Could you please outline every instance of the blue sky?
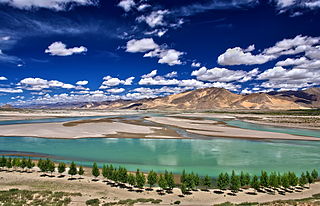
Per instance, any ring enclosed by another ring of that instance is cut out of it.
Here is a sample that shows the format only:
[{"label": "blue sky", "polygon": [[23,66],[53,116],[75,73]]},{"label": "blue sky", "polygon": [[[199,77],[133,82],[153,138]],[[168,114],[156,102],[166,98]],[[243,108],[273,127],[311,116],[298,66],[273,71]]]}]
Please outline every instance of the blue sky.
[{"label": "blue sky", "polygon": [[151,98],[204,87],[222,87],[238,93],[266,92],[276,90],[295,90],[320,86],[320,0],[273,0],[267,1],[245,0],[198,0],[161,1],[141,0],[33,0],[0,0],[0,104],[9,103],[19,105],[46,103],[87,101],[105,101],[121,99],[132,99]]}]

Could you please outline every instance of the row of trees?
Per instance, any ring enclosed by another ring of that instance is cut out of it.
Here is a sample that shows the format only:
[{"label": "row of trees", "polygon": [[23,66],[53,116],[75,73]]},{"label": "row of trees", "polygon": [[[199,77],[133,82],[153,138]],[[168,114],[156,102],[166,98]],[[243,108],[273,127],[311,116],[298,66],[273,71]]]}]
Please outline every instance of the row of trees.
[{"label": "row of trees", "polygon": [[17,170],[17,168],[22,168],[23,170],[27,169],[31,170],[35,165],[33,161],[29,158],[28,159],[24,158],[20,159],[21,158],[14,158],[12,159],[11,157],[7,158],[3,156],[2,157],[0,160],[0,167],[1,169],[5,168],[5,167],[9,169],[14,168],[12,169]]},{"label": "row of trees", "polygon": [[260,178],[256,175],[251,178],[249,174],[241,172],[240,176],[237,176],[233,170],[232,175],[229,177],[228,173],[221,173],[217,180],[217,187],[221,190],[228,188],[234,192],[236,192],[242,187],[249,186],[257,190],[263,187],[270,187],[274,189],[281,187],[286,189],[296,185],[304,186],[308,184],[314,183],[318,177],[318,173],[315,169],[310,174],[308,171],[305,173],[303,172],[300,177],[297,177],[295,173],[291,172],[280,174],[281,173],[271,172],[269,176],[266,171],[262,171]]},{"label": "row of trees", "polygon": [[[114,165],[103,165],[101,172],[102,176],[117,183],[127,183],[133,186],[137,186],[139,188],[143,188],[143,186],[147,183],[150,187],[150,188],[157,184],[163,189],[173,189],[175,186],[174,177],[172,172],[165,171],[165,172],[162,176],[162,174],[159,175],[155,172],[153,170],[149,172],[147,176],[138,169],[137,170],[133,175],[133,173],[129,173],[126,168],[122,167],[116,168],[112,166]],[[94,163],[92,167],[92,175],[96,178],[100,175],[100,171],[96,163]]]},{"label": "row of trees", "polygon": [[[282,187],[286,189],[296,185],[304,186],[313,183],[317,180],[319,175],[315,169],[311,172],[303,172],[299,177],[293,172],[284,173],[282,174],[271,171],[270,176],[266,171],[262,171],[259,178],[256,174],[252,177],[247,173],[242,172],[237,176],[233,170],[230,176],[228,173],[221,173],[217,179],[212,179],[207,175],[201,178],[198,174],[192,173],[188,173],[184,170],[180,178],[182,192],[185,193],[190,190],[195,189],[200,186],[204,186],[207,190],[215,181],[215,184],[220,190],[229,189],[234,192],[238,192],[240,188],[246,187],[250,187],[256,190],[269,187],[274,189]],[[158,184],[161,189],[172,190],[176,185],[174,179],[173,173],[167,171],[163,174],[158,174],[152,170],[146,175],[138,170],[134,173],[128,172],[126,168],[122,167],[117,168],[112,165],[104,165],[100,171],[96,163],[93,163],[91,174],[96,178],[102,175],[103,177],[116,183],[127,183],[133,186],[137,186],[139,188],[143,188],[144,185],[148,184],[150,188]],[[0,169],[7,168],[17,170],[17,168],[22,168],[24,172],[26,168],[30,171],[35,165],[33,161],[29,158],[7,158],[3,156],[0,160]],[[66,170],[66,163],[61,162],[57,165],[49,159],[44,160],[40,159],[37,165],[43,173],[51,172],[51,174],[56,171],[62,175]],[[79,174],[81,177],[85,172],[82,166],[78,167],[73,161],[69,167],[68,174],[72,176]]]}]

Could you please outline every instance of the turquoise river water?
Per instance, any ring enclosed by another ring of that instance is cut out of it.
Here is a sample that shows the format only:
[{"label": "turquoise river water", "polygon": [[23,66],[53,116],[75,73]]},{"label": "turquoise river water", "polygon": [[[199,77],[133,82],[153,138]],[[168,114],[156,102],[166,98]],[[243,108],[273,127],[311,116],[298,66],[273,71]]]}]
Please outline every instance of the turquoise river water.
[{"label": "turquoise river water", "polygon": [[[320,169],[320,142],[310,141],[286,141],[282,140],[260,141],[221,138],[199,139],[196,137],[204,137],[190,134],[183,131],[178,131],[195,138],[193,139],[133,139],[99,138],[71,139],[51,139],[27,137],[0,137],[0,154],[16,154],[39,155],[47,156],[58,161],[74,161],[85,166],[91,166],[93,162],[97,162],[100,166],[104,163],[124,166],[131,170],[135,170],[138,168],[144,171],[148,171],[152,169],[160,172],[166,169],[175,173],[180,173],[184,168],[188,171],[193,171],[203,175],[217,176],[219,172],[242,171],[247,171],[252,174],[259,174],[261,170],[285,172],[283,171],[294,171],[298,173],[316,168]],[[226,123],[254,130],[280,130],[279,132],[320,137],[320,132],[315,130],[298,130],[286,128],[281,128],[257,125],[253,124],[248,125],[240,121],[231,121]],[[49,122],[60,122],[94,117],[83,117],[81,118],[63,118],[36,120],[36,123]],[[33,119],[20,121],[2,121],[0,124],[12,124],[35,123]]]}]

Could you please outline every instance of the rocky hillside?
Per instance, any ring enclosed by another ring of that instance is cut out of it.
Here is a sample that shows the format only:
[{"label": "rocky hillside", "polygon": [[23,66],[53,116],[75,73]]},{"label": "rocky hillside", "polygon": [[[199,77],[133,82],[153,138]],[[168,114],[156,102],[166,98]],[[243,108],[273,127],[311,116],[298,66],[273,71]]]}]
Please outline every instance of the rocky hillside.
[{"label": "rocky hillside", "polygon": [[118,101],[100,105],[93,108],[102,109],[143,109],[145,110],[150,109],[173,110],[206,110],[213,109],[217,110],[222,109],[238,109],[277,110],[299,109],[316,108],[320,107],[320,88],[312,88],[307,90],[301,91],[274,92],[270,93],[256,93],[245,95],[236,94],[222,88],[205,88],[171,95],[164,97],[152,99],[148,99],[137,101]]}]

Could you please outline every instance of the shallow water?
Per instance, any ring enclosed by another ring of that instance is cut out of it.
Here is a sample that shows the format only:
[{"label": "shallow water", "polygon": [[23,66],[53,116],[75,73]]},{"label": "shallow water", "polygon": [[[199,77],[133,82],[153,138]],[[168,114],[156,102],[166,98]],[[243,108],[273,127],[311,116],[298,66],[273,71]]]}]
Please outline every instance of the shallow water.
[{"label": "shallow water", "polygon": [[[21,154],[40,155],[47,156],[55,160],[74,161],[85,166],[91,166],[94,161],[98,162],[101,167],[102,163],[126,166],[130,170],[135,170],[138,168],[144,171],[148,171],[152,169],[160,172],[166,169],[175,173],[180,173],[184,168],[188,171],[193,171],[203,175],[217,176],[221,172],[242,171],[247,171],[253,174],[259,174],[261,170],[285,172],[283,171],[294,171],[298,173],[320,167],[320,142],[296,141],[282,141],[278,140],[268,141],[256,141],[237,139],[215,138],[209,139],[136,139],[96,138],[74,139],[50,139],[26,137],[0,137],[0,154]],[[40,120],[36,123],[46,122],[69,121],[79,119],[88,119],[97,117],[77,117],[75,118],[60,118]],[[196,138],[200,138],[204,136],[190,134],[181,129],[177,129],[181,134]],[[289,128],[280,128],[281,132],[290,133],[296,131]],[[255,126],[254,124],[250,124],[251,129],[261,130],[260,125]],[[13,124],[29,123],[34,122],[34,120],[25,120]],[[138,118],[135,116],[127,116],[127,118]],[[233,121],[227,124],[236,123],[240,123]],[[6,121],[9,125],[13,121]],[[242,127],[248,126],[241,123]],[[271,126],[271,130],[275,128]]]}]

